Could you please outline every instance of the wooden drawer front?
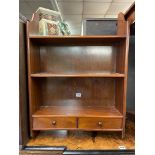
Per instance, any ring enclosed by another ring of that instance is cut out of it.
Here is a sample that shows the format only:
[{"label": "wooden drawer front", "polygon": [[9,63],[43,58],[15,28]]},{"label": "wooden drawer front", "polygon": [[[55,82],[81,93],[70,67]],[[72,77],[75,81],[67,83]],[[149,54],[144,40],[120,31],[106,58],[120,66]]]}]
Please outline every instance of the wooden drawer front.
[{"label": "wooden drawer front", "polygon": [[79,118],[78,123],[79,130],[80,129],[95,129],[100,130],[98,129],[105,130],[103,129],[107,130],[109,129],[113,130],[117,130],[122,128],[122,119],[120,118]]},{"label": "wooden drawer front", "polygon": [[39,118],[33,118],[33,130],[41,130],[56,129],[63,129],[76,128],[76,118],[69,118],[65,117],[61,118],[55,117],[45,117],[47,118],[41,117],[37,117]]}]

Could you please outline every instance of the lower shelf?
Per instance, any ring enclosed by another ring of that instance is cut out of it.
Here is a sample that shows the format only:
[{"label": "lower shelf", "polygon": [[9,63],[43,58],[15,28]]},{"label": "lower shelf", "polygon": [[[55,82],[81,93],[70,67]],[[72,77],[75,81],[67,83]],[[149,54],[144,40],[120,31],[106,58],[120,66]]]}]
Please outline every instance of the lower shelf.
[{"label": "lower shelf", "polygon": [[119,111],[114,107],[92,107],[84,106],[86,107],[60,106],[54,106],[52,107],[42,107],[32,116],[33,118],[33,130],[58,130],[62,129],[71,130],[90,130],[116,131],[122,131],[122,123],[123,117]]},{"label": "lower shelf", "polygon": [[41,106],[39,110],[34,113],[32,117],[65,117],[106,117],[110,118],[111,117],[117,118],[121,118],[124,116],[113,106],[80,106]]}]

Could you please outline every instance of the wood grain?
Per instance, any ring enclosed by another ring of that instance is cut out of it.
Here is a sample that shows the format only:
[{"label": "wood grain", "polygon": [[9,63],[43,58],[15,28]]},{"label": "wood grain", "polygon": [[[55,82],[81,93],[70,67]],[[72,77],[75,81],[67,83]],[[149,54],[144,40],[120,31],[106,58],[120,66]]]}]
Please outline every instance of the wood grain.
[{"label": "wood grain", "polygon": [[[41,93],[41,94],[37,97],[41,99],[38,101],[40,105],[45,106],[63,106],[61,105],[70,106],[81,106],[79,107],[86,106],[90,106],[94,105],[99,106],[113,106],[115,103],[115,96],[114,98],[115,90],[115,78],[65,78],[61,77],[59,78],[40,78],[34,79],[35,85],[37,86]],[[76,97],[76,93],[81,93],[81,97]]]},{"label": "wood grain", "polygon": [[78,121],[78,128],[83,129],[91,129],[104,130],[108,130],[106,129],[113,131],[111,130],[116,131],[122,131],[122,119],[118,118],[106,118],[99,117],[95,118],[79,118]]},{"label": "wood grain", "polygon": [[[100,106],[82,106],[67,106],[63,105],[65,106],[50,106],[42,107],[37,111],[34,113],[32,117],[34,118],[37,117],[70,117],[99,117],[116,118],[121,118],[123,117],[121,113],[113,106],[106,107]],[[74,102],[73,100],[72,102]]]},{"label": "wood grain", "polygon": [[101,72],[115,72],[115,66],[117,47],[115,46],[110,45],[108,46],[58,46],[40,46],[40,55],[41,57],[40,62],[41,60],[40,66],[41,72],[56,73],[64,73],[73,74],[73,75],[80,72],[83,73],[87,73],[92,72],[96,73]]},{"label": "wood grain", "polygon": [[116,73],[110,73],[102,72],[104,73],[100,72],[96,73],[96,72],[77,73],[78,72],[74,73],[52,73],[45,72],[41,73],[37,73],[31,74],[31,77],[117,77],[115,78],[120,77],[124,77],[124,74]]},{"label": "wood grain", "polygon": [[126,30],[127,26],[127,21],[126,23],[124,15],[121,11],[118,15],[117,29],[117,35],[122,35],[120,36],[125,35],[126,37],[127,33],[127,28]]},{"label": "wood grain", "polygon": [[46,130],[59,129],[63,129],[76,128],[77,126],[77,122],[76,118],[59,117],[58,117],[34,117],[33,120],[33,130]]}]

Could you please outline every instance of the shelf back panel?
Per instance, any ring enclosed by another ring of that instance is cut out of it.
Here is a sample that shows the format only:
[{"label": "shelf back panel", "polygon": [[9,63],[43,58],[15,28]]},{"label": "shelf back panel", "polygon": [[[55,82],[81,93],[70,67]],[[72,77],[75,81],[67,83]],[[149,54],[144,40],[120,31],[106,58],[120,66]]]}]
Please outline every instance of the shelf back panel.
[{"label": "shelf back panel", "polygon": [[105,72],[111,73],[115,72],[116,64],[116,54],[117,50],[116,46],[40,46],[40,56],[40,65],[36,66],[40,69],[40,72],[57,73],[71,73],[69,74],[83,72],[85,73],[90,72]]},{"label": "shelf back panel", "polygon": [[114,106],[115,102],[115,79],[111,78],[60,78],[40,78],[38,83],[40,86],[41,95],[41,99],[42,103],[39,104],[42,106],[94,106],[92,105],[99,106]]}]

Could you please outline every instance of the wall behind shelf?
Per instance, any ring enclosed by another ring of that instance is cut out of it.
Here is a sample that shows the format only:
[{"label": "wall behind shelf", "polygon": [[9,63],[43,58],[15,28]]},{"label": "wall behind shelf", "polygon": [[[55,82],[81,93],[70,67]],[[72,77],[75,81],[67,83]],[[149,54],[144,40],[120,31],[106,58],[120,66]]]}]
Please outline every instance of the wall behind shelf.
[{"label": "wall behind shelf", "polygon": [[135,113],[135,24],[132,24],[130,30],[131,34],[130,32],[131,36],[130,34],[129,49],[129,58],[128,62],[129,60],[128,69],[128,77],[127,92],[127,111],[133,113]]}]

